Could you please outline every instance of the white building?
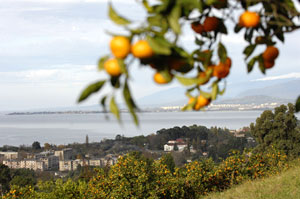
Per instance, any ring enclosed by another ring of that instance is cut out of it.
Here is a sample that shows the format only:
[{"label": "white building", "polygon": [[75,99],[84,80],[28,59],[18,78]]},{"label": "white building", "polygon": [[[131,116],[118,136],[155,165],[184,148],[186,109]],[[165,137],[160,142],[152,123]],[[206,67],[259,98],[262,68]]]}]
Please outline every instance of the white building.
[{"label": "white building", "polygon": [[58,150],[60,151],[55,151],[54,155],[58,157],[59,157],[59,159],[60,161],[65,160],[70,160],[72,157],[73,153],[71,148],[65,148],[67,149]]},{"label": "white building", "polygon": [[4,156],[5,159],[17,159],[18,157],[18,152],[0,152],[0,155]]},{"label": "white building", "polygon": [[42,161],[43,161],[45,165],[45,169],[48,170],[58,170],[59,168],[59,157],[53,155],[51,156],[45,157],[38,159]]},{"label": "white building", "polygon": [[21,160],[20,163],[20,167],[22,168],[31,169],[37,171],[37,170],[44,171],[46,169],[45,164],[44,162],[40,160],[30,159],[23,159],[25,160]]},{"label": "white building", "polygon": [[168,141],[168,143],[164,145],[164,151],[171,152],[169,151],[174,151],[176,145],[179,152],[181,152],[188,148],[188,146],[186,142],[182,139],[178,139],[176,140],[172,140]]},{"label": "white building", "polygon": [[8,160],[4,160],[3,163],[3,164],[12,169],[17,169],[21,168],[20,165],[20,161],[13,159],[6,159]]},{"label": "white building", "polygon": [[31,169],[37,171],[37,170],[44,171],[46,169],[45,164],[43,161],[32,159],[17,160],[13,160],[9,159],[10,160],[4,160],[3,163],[5,165],[9,167],[9,168],[16,169],[22,169],[20,168]]}]

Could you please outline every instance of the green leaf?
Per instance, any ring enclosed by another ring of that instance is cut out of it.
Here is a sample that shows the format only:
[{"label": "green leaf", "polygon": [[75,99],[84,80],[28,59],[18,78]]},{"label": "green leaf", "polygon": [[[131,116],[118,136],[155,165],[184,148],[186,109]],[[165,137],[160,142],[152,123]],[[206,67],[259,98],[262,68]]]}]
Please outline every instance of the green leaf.
[{"label": "green leaf", "polygon": [[206,4],[209,6],[210,6],[218,2],[218,0],[206,0]]},{"label": "green leaf", "polygon": [[203,12],[202,3],[202,1],[200,0],[183,0],[185,1],[181,1],[181,3],[185,11],[185,13],[186,13],[188,14],[186,15],[187,17],[189,13],[195,9],[198,9],[200,12],[201,13]]},{"label": "green leaf", "polygon": [[295,108],[296,108],[296,112],[299,112],[300,110],[300,95],[296,101]]},{"label": "green leaf", "polygon": [[117,14],[116,12],[113,8],[111,2],[109,5],[109,18],[115,23],[119,25],[127,25],[131,23],[129,20]]},{"label": "green leaf", "polygon": [[220,59],[220,61],[224,63],[226,60],[227,56],[227,52],[225,46],[220,42],[218,46],[218,55]]},{"label": "green leaf", "polygon": [[228,34],[227,28],[226,27],[223,21],[224,20],[219,20],[220,22],[218,28],[220,33],[227,34]]},{"label": "green leaf", "polygon": [[211,99],[214,100],[217,98],[218,90],[219,92],[218,84],[216,83],[215,82],[212,86]]},{"label": "green leaf", "polygon": [[262,56],[261,54],[258,58],[259,66],[259,68],[263,74],[265,74],[265,70],[264,61]]},{"label": "green leaf", "polygon": [[172,29],[176,34],[180,34],[181,32],[181,28],[179,22],[179,20],[181,16],[181,7],[178,3],[176,6],[174,6],[169,16],[168,17],[168,21],[170,25],[170,26]]},{"label": "green leaf", "polygon": [[111,76],[110,80],[111,84],[114,88],[120,88],[121,84],[120,86],[120,77],[118,76]]},{"label": "green leaf", "polygon": [[275,34],[278,39],[283,42],[284,42],[284,33],[281,31],[277,32],[275,33],[277,34]]},{"label": "green leaf", "polygon": [[151,16],[148,17],[147,20],[150,25],[155,26],[161,26],[161,21],[163,20],[163,16],[158,14],[157,15]]},{"label": "green leaf", "polygon": [[111,113],[113,113],[120,123],[120,112],[118,107],[115,101],[115,99],[116,98],[112,97],[110,103],[110,109]]},{"label": "green leaf", "polygon": [[250,45],[245,48],[243,52],[243,53],[246,57],[244,58],[246,59],[252,54],[256,47],[255,43],[254,45]]},{"label": "green leaf", "polygon": [[147,0],[143,0],[143,2],[142,2],[148,13],[152,13],[153,11],[153,9],[149,4]]},{"label": "green leaf", "polygon": [[107,96],[106,96],[102,97],[102,99],[100,101],[100,103],[102,107],[104,112],[107,112],[106,106],[106,102]]},{"label": "green leaf", "polygon": [[171,54],[171,50],[170,47],[171,47],[170,43],[163,38],[161,37],[153,37],[147,36],[146,39],[153,50],[156,54],[166,55],[170,55]]},{"label": "green leaf", "polygon": [[100,70],[100,71],[104,69],[104,64],[109,58],[109,56],[107,55],[102,57],[101,57],[98,62],[98,70]]},{"label": "green leaf", "polygon": [[169,70],[166,69],[164,70],[159,71],[159,72],[167,82],[170,82],[172,80],[173,76],[171,75]]},{"label": "green leaf", "polygon": [[197,78],[188,78],[180,76],[177,76],[176,74],[176,78],[182,85],[189,86],[198,84],[202,81],[204,80]]},{"label": "green leaf", "polygon": [[81,94],[78,100],[78,102],[81,102],[88,98],[90,95],[97,92],[102,88],[106,81],[104,79],[103,81],[99,81],[95,83],[89,85]]},{"label": "green leaf", "polygon": [[118,63],[119,67],[120,66],[122,73],[123,73],[127,76],[128,76],[128,72],[125,64],[123,59],[117,59]]},{"label": "green leaf", "polygon": [[238,24],[234,27],[234,32],[237,33],[243,28],[243,27]]},{"label": "green leaf", "polygon": [[226,82],[225,80],[224,87],[220,92],[219,90],[219,95],[223,95],[225,93],[226,89]]},{"label": "green leaf", "polygon": [[203,92],[205,91],[200,91],[200,93],[204,98],[209,99],[211,98],[211,93]]},{"label": "green leaf", "polygon": [[196,37],[195,42],[197,45],[201,46],[205,44],[205,42],[204,41],[199,39]]},{"label": "green leaf", "polygon": [[257,57],[253,57],[248,63],[247,65],[248,73],[250,73],[253,69],[254,65],[258,58]]},{"label": "green leaf", "polygon": [[125,100],[127,106],[133,118],[135,125],[138,126],[139,124],[139,122],[137,116],[135,112],[136,106],[133,100],[128,86],[127,81],[126,82],[124,86],[123,92],[123,96]]}]

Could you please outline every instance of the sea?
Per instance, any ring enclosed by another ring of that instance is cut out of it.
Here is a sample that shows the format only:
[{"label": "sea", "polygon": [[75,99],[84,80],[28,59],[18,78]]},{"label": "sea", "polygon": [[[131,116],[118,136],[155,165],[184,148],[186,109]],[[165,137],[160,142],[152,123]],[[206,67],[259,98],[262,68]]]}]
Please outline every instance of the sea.
[{"label": "sea", "polygon": [[[0,114],[0,146],[7,145],[19,146],[22,145],[31,145],[35,140],[42,144],[46,143],[55,144],[84,143],[87,134],[90,142],[99,142],[104,139],[114,138],[119,134],[127,137],[152,134],[163,128],[171,128],[176,126],[180,127],[184,126],[199,125],[205,126],[209,128],[213,126],[231,129],[238,129],[249,125],[256,120],[263,111],[209,111],[205,112],[146,112],[138,114],[140,122],[139,127],[135,126],[129,113],[121,113],[122,123],[120,123],[111,115],[106,115],[102,113],[92,114],[52,114],[30,115],[14,115]],[[299,113],[296,117],[300,118]]]}]

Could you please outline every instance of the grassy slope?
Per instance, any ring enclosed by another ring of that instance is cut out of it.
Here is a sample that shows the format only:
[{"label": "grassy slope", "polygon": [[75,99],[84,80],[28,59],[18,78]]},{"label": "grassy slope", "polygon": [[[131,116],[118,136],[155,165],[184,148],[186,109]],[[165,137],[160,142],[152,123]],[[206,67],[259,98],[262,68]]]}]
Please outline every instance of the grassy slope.
[{"label": "grassy slope", "polygon": [[212,193],[204,199],[300,199],[300,166],[297,166],[286,171],[278,175],[269,178],[252,181],[246,182],[243,184],[232,188],[224,192],[220,193]]}]

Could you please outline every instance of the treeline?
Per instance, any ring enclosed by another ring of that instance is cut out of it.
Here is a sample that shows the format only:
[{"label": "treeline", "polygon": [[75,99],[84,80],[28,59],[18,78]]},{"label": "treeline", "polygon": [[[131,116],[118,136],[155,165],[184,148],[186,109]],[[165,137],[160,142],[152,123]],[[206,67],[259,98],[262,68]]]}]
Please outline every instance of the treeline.
[{"label": "treeline", "polygon": [[112,148],[115,145],[121,147],[124,145],[130,146],[131,145],[139,147],[139,149],[146,149],[154,151],[160,151],[164,150],[164,145],[170,140],[183,139],[186,141],[189,148],[191,147],[197,152],[194,154],[188,154],[193,156],[193,160],[203,156],[203,152],[207,152],[209,157],[213,158],[213,160],[217,161],[221,158],[222,159],[226,158],[231,150],[237,150],[242,151],[246,148],[250,148],[256,146],[256,142],[247,142],[247,138],[251,137],[249,128],[244,128],[244,132],[240,132],[246,136],[244,137],[235,137],[228,129],[224,128],[211,127],[210,129],[204,126],[191,125],[193,126],[174,127],[167,129],[162,129],[157,131],[156,134],[153,134],[146,136],[125,137],[120,135],[116,136],[115,140],[107,140],[103,143],[108,142]]}]

